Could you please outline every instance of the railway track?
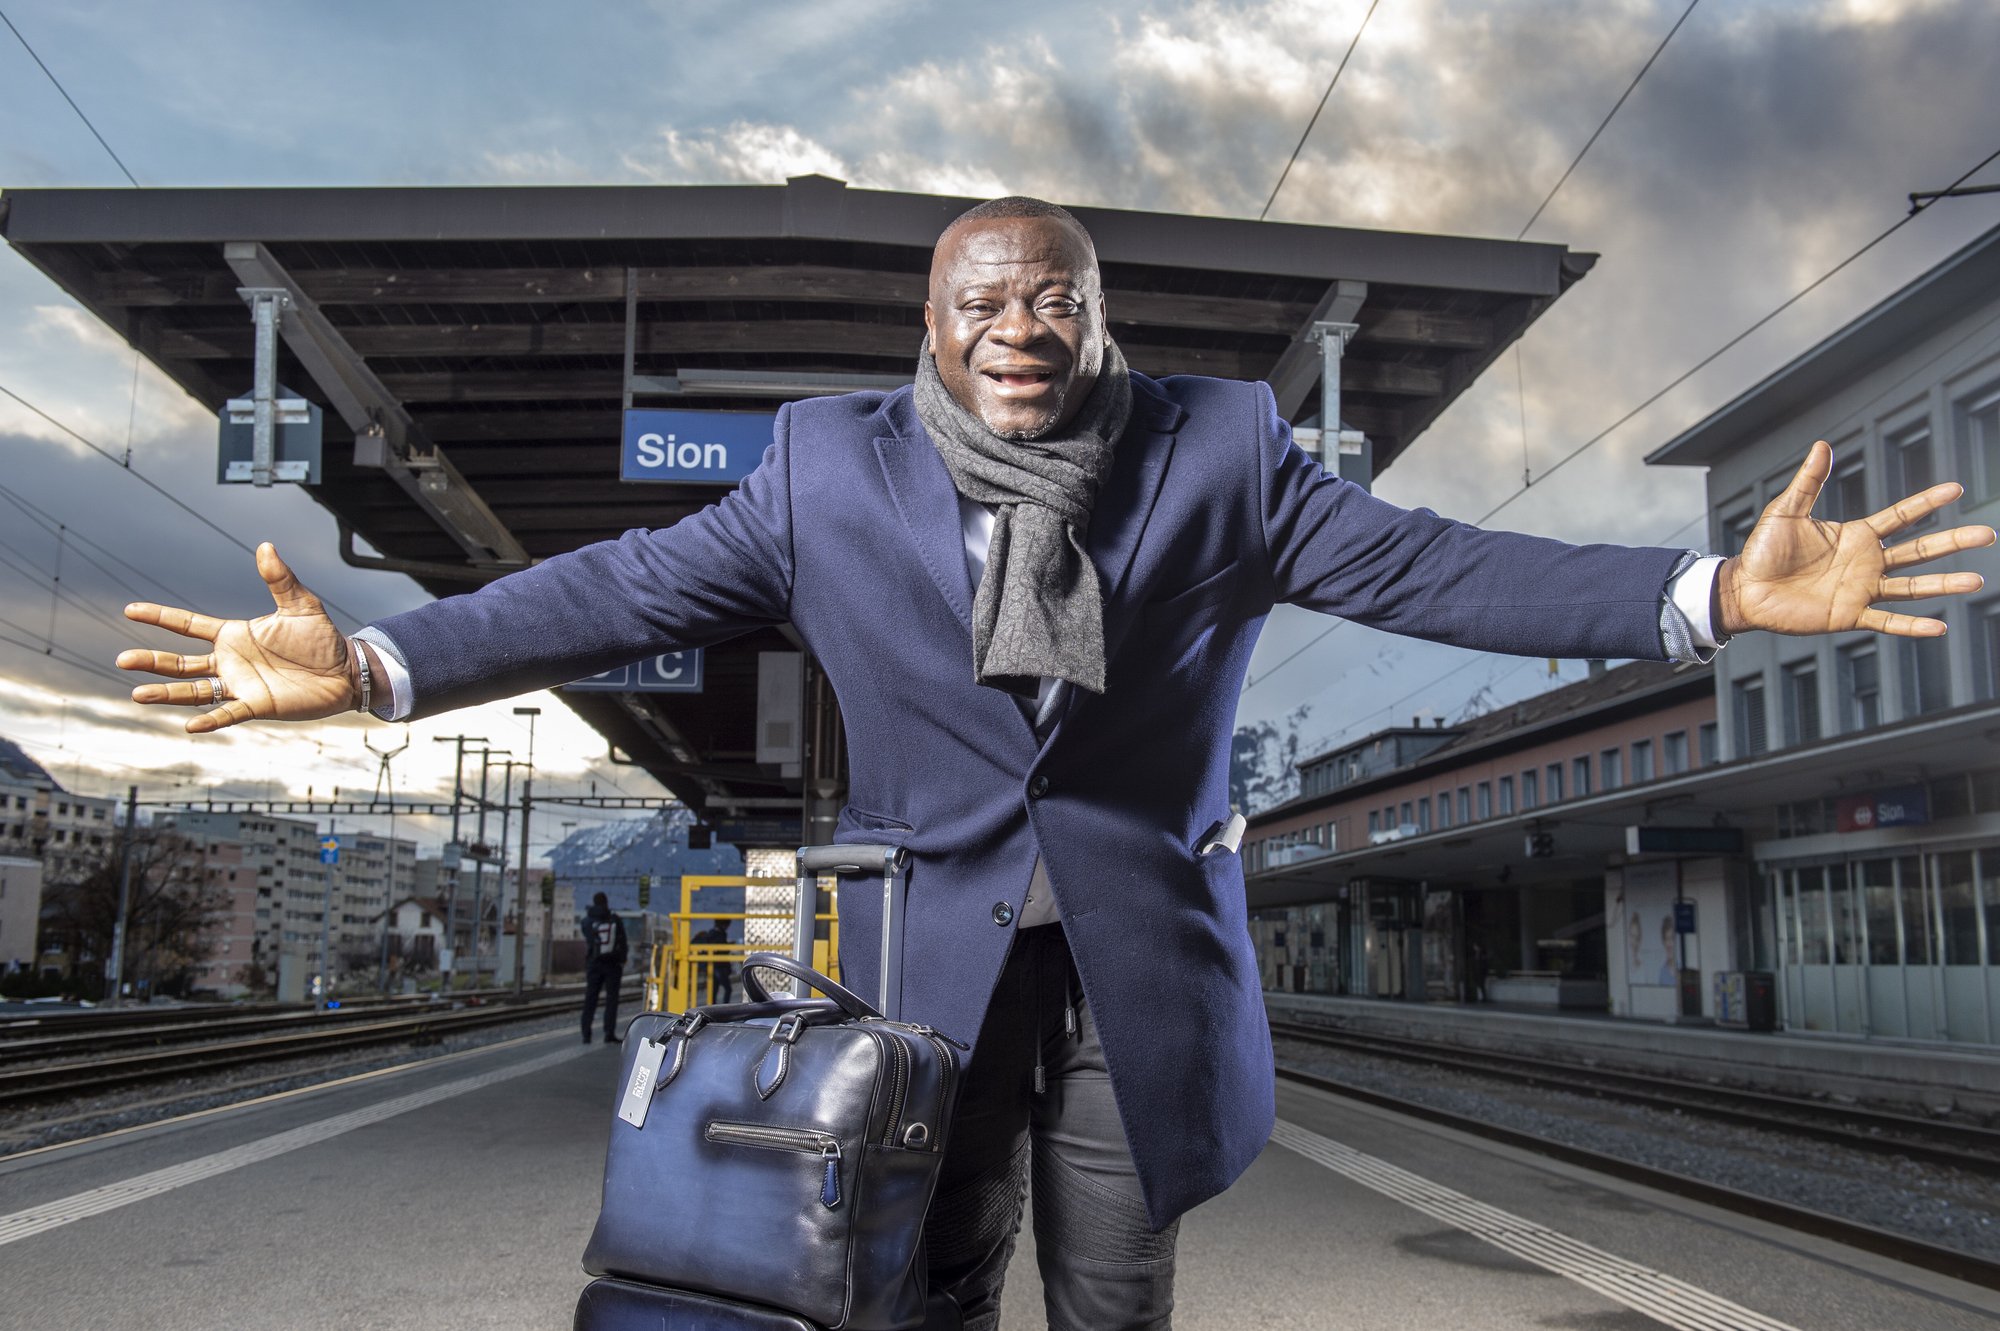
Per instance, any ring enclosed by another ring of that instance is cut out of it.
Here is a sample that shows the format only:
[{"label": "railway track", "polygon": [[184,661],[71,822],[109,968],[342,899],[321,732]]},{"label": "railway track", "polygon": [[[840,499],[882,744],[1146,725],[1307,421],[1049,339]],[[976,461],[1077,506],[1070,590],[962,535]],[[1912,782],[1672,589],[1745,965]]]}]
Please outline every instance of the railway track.
[{"label": "railway track", "polygon": [[370,1046],[432,1040],[470,1030],[573,1013],[580,1009],[579,996],[551,995],[522,1004],[492,1004],[386,1016],[372,1013],[373,1019],[206,1042],[107,1057],[92,1049],[78,1057],[0,1072],[0,1108],[122,1086],[179,1079],[195,1074],[305,1055],[317,1055]]},{"label": "railway track", "polygon": [[1825,1239],[1990,1289],[2000,1289],[2000,1263],[1911,1237],[1536,1135],[1279,1064],[1278,1078],[1334,1095],[1447,1127],[1772,1224]]},{"label": "railway track", "polygon": [[1329,1030],[1320,1026],[1272,1020],[1272,1035],[1318,1045],[1424,1064],[1510,1082],[1572,1092],[1823,1141],[1871,1154],[1901,1156],[2000,1179],[2000,1131],[1981,1126],[1845,1105],[1833,1105],[1797,1097],[1534,1059],[1499,1052],[1440,1046],[1401,1038]]},{"label": "railway track", "polygon": [[[73,1023],[88,1019],[84,1014],[53,1018],[35,1025],[0,1024],[0,1067],[128,1049],[155,1048],[271,1032],[328,1028],[375,1020],[393,1013],[447,1011],[465,1002],[500,1002],[511,995],[505,990],[463,992],[446,1003],[432,998],[401,997],[343,1001],[340,1007],[323,1013],[310,1008],[271,1004],[242,1007],[175,1009],[152,1013],[141,1019],[99,1024],[79,1029]],[[580,994],[581,985],[569,985],[527,990],[529,1000]]]}]

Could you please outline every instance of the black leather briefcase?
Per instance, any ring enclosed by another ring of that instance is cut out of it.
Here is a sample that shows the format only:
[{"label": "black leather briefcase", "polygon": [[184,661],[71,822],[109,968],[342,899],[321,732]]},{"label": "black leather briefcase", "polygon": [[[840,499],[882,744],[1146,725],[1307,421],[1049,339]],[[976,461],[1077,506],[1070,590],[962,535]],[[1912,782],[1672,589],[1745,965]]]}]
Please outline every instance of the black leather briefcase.
[{"label": "black leather briefcase", "polygon": [[[809,957],[818,875],[880,871],[885,899],[881,999],[876,1007],[794,958],[759,952],[743,963],[747,1002],[640,1015],[628,1030],[599,1218],[584,1257],[585,1270],[600,1276],[577,1306],[578,1331],[621,1329],[644,1304],[648,1287],[705,1302],[652,1309],[653,1325],[791,1327],[804,1323],[831,1331],[901,1331],[940,1323],[937,1307],[928,1307],[921,1236],[958,1087],[955,1042],[931,1029],[898,1021],[906,851],[894,846],[832,846],[800,850],[799,952]],[[827,997],[771,997],[757,978],[757,971],[784,971]],[[723,1321],[733,1303],[742,1307],[741,1321]]]}]

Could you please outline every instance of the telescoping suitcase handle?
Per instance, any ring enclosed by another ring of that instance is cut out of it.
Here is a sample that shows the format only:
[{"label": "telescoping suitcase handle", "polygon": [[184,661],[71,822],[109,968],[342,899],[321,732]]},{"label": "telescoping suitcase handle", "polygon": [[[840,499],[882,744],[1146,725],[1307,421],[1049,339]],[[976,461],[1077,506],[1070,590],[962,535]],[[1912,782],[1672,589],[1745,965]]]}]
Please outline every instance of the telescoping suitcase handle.
[{"label": "telescoping suitcase handle", "polygon": [[[798,849],[793,967],[773,966],[837,999],[854,997],[851,992],[829,983],[811,971],[817,911],[817,880],[821,874],[880,872],[883,881],[882,930],[877,1011],[893,1021],[900,1018],[904,940],[905,875],[908,863],[908,850],[899,846],[875,844],[839,844]],[[745,993],[757,998],[749,971],[751,965],[769,965],[754,958],[745,958]]]}]

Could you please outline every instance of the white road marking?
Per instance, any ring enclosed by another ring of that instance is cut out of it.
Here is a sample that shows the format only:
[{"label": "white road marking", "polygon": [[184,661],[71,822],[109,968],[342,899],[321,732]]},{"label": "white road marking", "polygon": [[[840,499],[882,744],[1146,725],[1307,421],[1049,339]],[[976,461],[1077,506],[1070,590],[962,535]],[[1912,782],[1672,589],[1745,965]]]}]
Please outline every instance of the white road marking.
[{"label": "white road marking", "polygon": [[0,1247],[203,1180],[294,1151],[447,1099],[544,1069],[586,1052],[580,1045],[511,1066],[442,1084],[265,1137],[229,1149],[87,1191],[40,1206],[0,1216]]},{"label": "white road marking", "polygon": [[1523,1260],[1563,1276],[1679,1331],[1796,1331],[1790,1325],[1748,1309],[1678,1279],[1630,1261],[1484,1203],[1299,1126],[1279,1120],[1271,1140],[1384,1196],[1483,1240]]}]

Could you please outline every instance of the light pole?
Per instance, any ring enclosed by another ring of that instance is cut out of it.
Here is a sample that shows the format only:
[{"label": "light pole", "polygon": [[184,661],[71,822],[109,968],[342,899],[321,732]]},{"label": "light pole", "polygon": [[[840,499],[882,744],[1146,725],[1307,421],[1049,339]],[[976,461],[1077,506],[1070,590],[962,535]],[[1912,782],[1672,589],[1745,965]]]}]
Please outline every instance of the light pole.
[{"label": "light pole", "polygon": [[517,864],[516,919],[516,941],[514,953],[513,997],[518,1002],[524,999],[527,888],[526,881],[529,858],[535,727],[541,709],[531,706],[513,708],[514,715],[527,717],[529,730],[528,758],[523,780],[520,854]]},{"label": "light pole", "polygon": [[473,981],[476,989],[480,981],[478,961],[483,909],[483,885],[484,871],[490,848],[486,842],[486,817],[490,804],[488,796],[490,767],[497,764],[495,758],[506,758],[510,754],[505,750],[489,750],[481,750],[482,763],[476,836],[476,845],[480,853],[475,859],[475,890],[472,935]]},{"label": "light pole", "polygon": [[[500,929],[504,924],[505,902],[505,871],[507,866],[509,834],[512,811],[511,787],[513,772],[516,767],[525,768],[526,764],[510,760],[497,765],[504,767],[503,796],[500,805],[502,812],[502,826],[498,842],[499,854],[498,866],[499,870],[496,886],[496,953],[499,945]],[[477,944],[475,940],[475,972],[477,969]],[[496,972],[498,963],[496,955]]]},{"label": "light pole", "polygon": [[452,865],[452,879],[447,897],[445,934],[441,970],[440,992],[446,997],[450,996],[455,966],[455,912],[460,862],[463,856],[463,846],[460,840],[460,813],[464,797],[463,780],[463,762],[468,742],[487,743],[486,737],[459,735],[434,737],[434,742],[456,744],[451,844],[458,859]]},{"label": "light pole", "polygon": [[322,846],[322,858],[324,870],[324,894],[321,938],[320,942],[317,1008],[322,1012],[327,1011],[330,1000],[332,983],[330,948],[331,917],[334,900],[334,870],[338,856],[337,827],[330,817],[327,837]]},{"label": "light pole", "polygon": [[137,785],[128,788],[128,800],[121,854],[118,912],[115,920],[106,998],[110,1007],[116,1008],[122,1004],[122,978],[126,929],[129,904],[133,839],[135,830]]},{"label": "light pole", "polygon": [[[542,928],[542,946],[539,973],[539,982],[543,988],[549,984],[553,938],[554,887],[553,878],[553,858],[552,856],[551,885],[544,904]],[[565,820],[561,822],[564,843],[576,825],[575,820]]]}]

